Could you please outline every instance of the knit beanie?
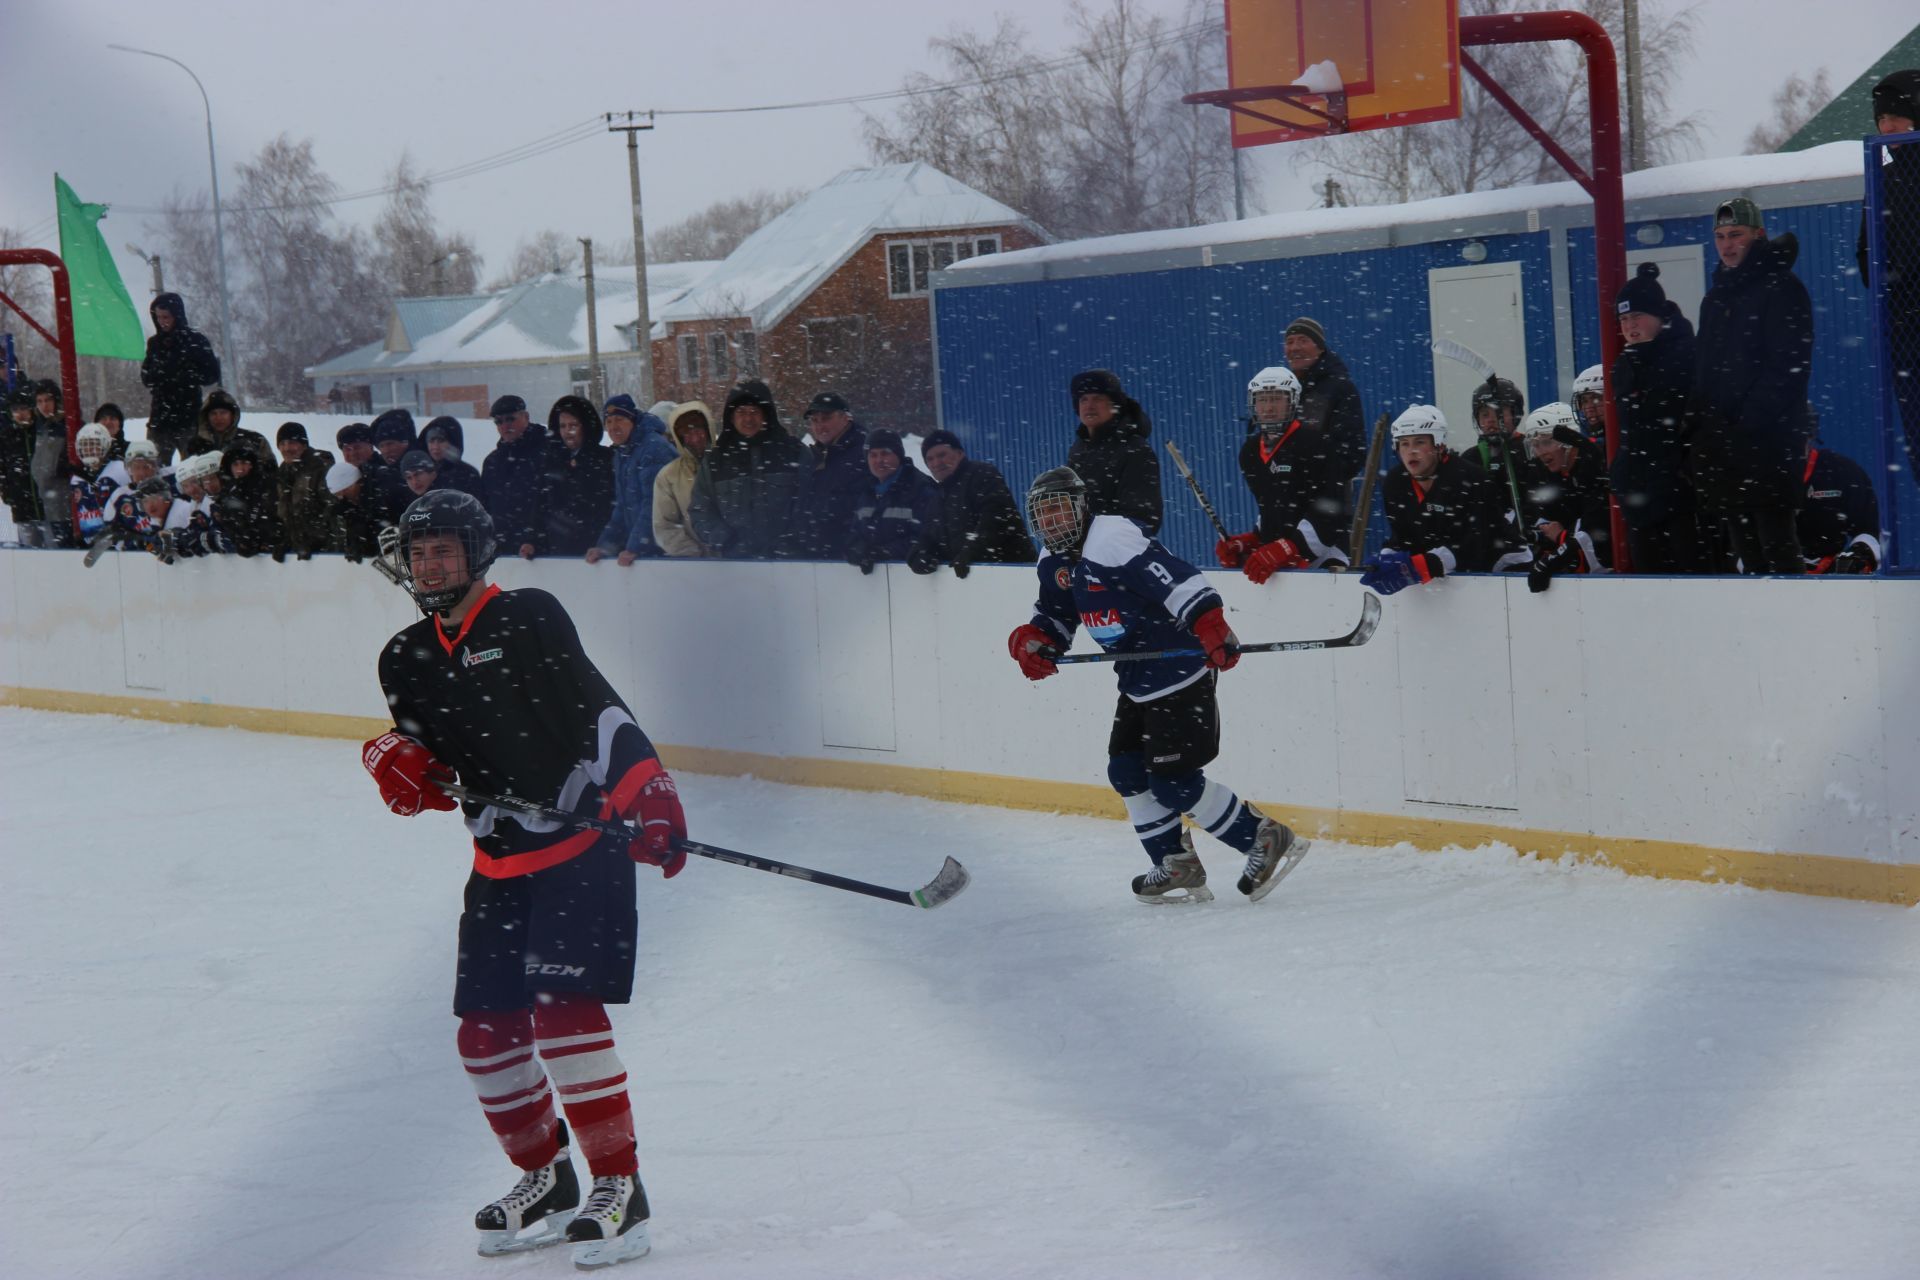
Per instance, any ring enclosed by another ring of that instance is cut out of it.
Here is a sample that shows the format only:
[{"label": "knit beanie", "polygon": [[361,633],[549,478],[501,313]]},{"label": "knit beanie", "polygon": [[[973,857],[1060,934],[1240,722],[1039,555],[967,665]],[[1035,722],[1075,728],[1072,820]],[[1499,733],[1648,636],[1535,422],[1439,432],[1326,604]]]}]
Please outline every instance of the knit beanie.
[{"label": "knit beanie", "polygon": [[1667,298],[1658,280],[1660,272],[1656,262],[1641,262],[1634,276],[1621,287],[1616,296],[1617,310],[1620,315],[1636,312],[1664,318],[1666,314]]}]

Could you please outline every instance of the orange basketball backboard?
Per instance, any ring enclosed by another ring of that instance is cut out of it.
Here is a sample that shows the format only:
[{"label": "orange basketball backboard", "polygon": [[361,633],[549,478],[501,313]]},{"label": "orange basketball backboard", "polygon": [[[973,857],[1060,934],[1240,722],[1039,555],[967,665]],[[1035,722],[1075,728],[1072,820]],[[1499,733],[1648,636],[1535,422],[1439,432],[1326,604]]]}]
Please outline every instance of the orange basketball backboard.
[{"label": "orange basketball backboard", "polygon": [[[1450,118],[1459,114],[1459,53],[1458,0],[1225,0],[1229,83],[1234,96],[1256,87],[1295,85],[1324,94],[1329,98],[1243,98],[1231,113],[1234,146],[1244,147]],[[1334,101],[1335,125],[1329,129],[1327,102]]]}]

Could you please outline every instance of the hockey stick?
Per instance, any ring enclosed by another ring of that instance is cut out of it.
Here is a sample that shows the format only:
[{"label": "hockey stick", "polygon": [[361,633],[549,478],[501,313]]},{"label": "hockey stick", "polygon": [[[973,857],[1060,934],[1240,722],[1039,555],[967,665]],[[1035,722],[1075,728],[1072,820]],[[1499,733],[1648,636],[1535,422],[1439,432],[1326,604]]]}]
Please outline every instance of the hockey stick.
[{"label": "hockey stick", "polygon": [[[949,856],[938,874],[922,888],[910,891],[889,888],[773,859],[734,851],[678,837],[672,842],[677,851],[913,906],[931,909],[944,904],[968,887],[971,877],[963,865]],[[449,796],[632,840],[640,833],[629,823],[599,819],[554,809],[514,797],[496,796],[474,791],[456,783],[435,783]]]},{"label": "hockey stick", "polygon": [[[1490,386],[1499,380],[1494,366],[1482,356],[1470,348],[1448,339],[1434,339],[1431,346],[1435,354],[1454,361],[1472,369],[1486,379]],[[1501,456],[1512,501],[1516,526],[1520,525],[1525,516],[1512,463],[1510,443],[1503,434]],[[1479,431],[1477,421],[1474,430]]]},{"label": "hockey stick", "polygon": [[[1363,598],[1363,612],[1359,623],[1346,635],[1325,639],[1269,642],[1241,645],[1240,654],[1313,651],[1355,647],[1366,644],[1377,630],[1382,610],[1379,596],[1367,592]],[[1206,651],[1196,648],[1180,648],[1144,652],[1102,653],[1057,656],[1052,659],[1057,665],[1138,661],[1176,657],[1204,656]]]},{"label": "hockey stick", "polygon": [[1388,413],[1381,413],[1376,421],[1368,452],[1360,495],[1354,515],[1349,541],[1349,564],[1358,563],[1364,548],[1372,503],[1385,443],[1390,427],[1390,419]]},{"label": "hockey stick", "polygon": [[1166,448],[1178,469],[1223,540],[1228,540],[1232,537],[1217,514],[1197,479],[1173,441],[1169,439],[1164,442]]}]

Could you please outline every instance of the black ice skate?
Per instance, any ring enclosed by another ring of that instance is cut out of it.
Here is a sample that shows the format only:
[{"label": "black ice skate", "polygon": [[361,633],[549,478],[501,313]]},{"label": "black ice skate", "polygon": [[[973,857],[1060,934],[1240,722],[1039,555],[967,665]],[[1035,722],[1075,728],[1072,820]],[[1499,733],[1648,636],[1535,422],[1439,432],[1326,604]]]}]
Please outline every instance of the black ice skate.
[{"label": "black ice skate", "polygon": [[1199,903],[1212,901],[1213,895],[1206,885],[1206,873],[1192,845],[1190,835],[1183,830],[1180,850],[1170,855],[1146,874],[1136,877],[1131,884],[1137,901],[1153,905]]},{"label": "black ice skate", "polygon": [[567,1238],[575,1244],[573,1263],[578,1270],[592,1270],[643,1256],[650,1252],[651,1244],[647,1223],[651,1213],[644,1189],[637,1175],[596,1177],[584,1204],[567,1229]]},{"label": "black ice skate", "polygon": [[[537,1170],[526,1171],[510,1193],[481,1209],[475,1216],[475,1227],[482,1233],[478,1251],[481,1256],[497,1256],[531,1250],[558,1243],[567,1238],[566,1232],[580,1199],[577,1179],[570,1162],[567,1128],[560,1121],[558,1136],[560,1148],[554,1162]],[[521,1231],[538,1227],[523,1236]]]},{"label": "black ice skate", "polygon": [[1254,847],[1247,855],[1244,871],[1237,884],[1239,891],[1255,902],[1261,900],[1294,868],[1310,849],[1310,842],[1298,836],[1287,827],[1269,818],[1262,818],[1256,831]]}]

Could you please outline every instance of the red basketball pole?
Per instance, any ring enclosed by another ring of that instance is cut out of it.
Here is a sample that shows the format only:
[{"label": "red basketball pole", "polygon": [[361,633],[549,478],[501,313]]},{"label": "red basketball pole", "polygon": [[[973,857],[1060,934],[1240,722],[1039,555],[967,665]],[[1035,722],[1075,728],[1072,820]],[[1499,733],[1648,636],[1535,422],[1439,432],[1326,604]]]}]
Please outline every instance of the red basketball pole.
[{"label": "red basketball pole", "polygon": [[36,264],[46,266],[52,274],[56,332],[50,332],[12,298],[0,291],[0,301],[17,313],[59,353],[61,386],[66,422],[69,465],[78,466],[79,461],[74,449],[74,440],[81,425],[77,360],[73,338],[71,288],[68,274],[63,262],[57,255],[47,250],[27,248],[0,250],[0,266]]},{"label": "red basketball pole", "polygon": [[[1625,281],[1625,225],[1617,61],[1611,41],[1603,27],[1582,13],[1551,11],[1459,18],[1462,66],[1542,144],[1590,194],[1594,204],[1597,304],[1602,361],[1606,379],[1605,412],[1607,455],[1610,463],[1621,445],[1619,427],[1611,394],[1612,368],[1623,347],[1613,300]],[[1589,176],[1464,50],[1471,46],[1541,42],[1566,39],[1579,45],[1586,56],[1589,84],[1592,172]],[[1623,572],[1632,570],[1624,520],[1617,495],[1611,502],[1611,530],[1615,569]]]}]

